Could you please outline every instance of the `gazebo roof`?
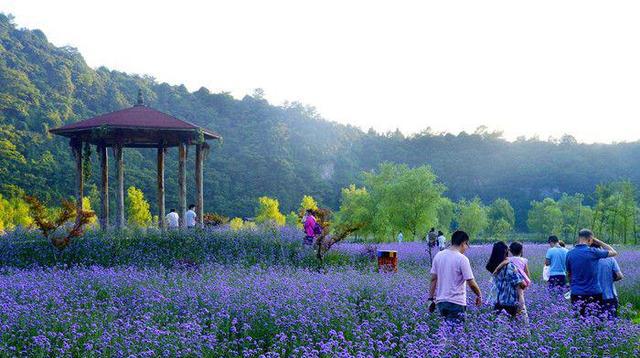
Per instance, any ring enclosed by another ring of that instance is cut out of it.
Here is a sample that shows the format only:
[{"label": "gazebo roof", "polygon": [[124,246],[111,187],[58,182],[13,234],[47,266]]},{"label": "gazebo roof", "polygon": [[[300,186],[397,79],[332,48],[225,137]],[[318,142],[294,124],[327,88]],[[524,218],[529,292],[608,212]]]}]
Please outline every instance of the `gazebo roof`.
[{"label": "gazebo roof", "polygon": [[185,142],[189,144],[200,140],[217,139],[222,138],[217,133],[143,105],[140,97],[137,105],[132,107],[90,118],[50,130],[51,133],[77,139],[94,144],[102,144],[108,146],[119,144],[128,147],[156,147],[163,146],[167,147],[176,146]]}]

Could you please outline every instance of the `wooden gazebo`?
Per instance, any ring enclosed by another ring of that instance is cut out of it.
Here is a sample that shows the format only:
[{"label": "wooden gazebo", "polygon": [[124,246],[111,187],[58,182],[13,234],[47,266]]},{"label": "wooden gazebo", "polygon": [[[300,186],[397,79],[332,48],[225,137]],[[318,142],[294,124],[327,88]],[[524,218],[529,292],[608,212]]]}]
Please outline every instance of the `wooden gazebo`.
[{"label": "wooden gazebo", "polygon": [[179,147],[179,167],[178,172],[179,194],[179,208],[182,221],[181,225],[186,227],[185,214],[187,209],[186,194],[186,160],[189,145],[195,145],[196,152],[195,157],[196,207],[197,219],[200,226],[203,222],[203,162],[209,148],[206,140],[221,139],[219,135],[211,131],[144,105],[141,92],[139,91],[137,104],[132,107],[91,118],[50,130],[54,134],[70,138],[70,145],[76,161],[76,198],[78,209],[82,208],[82,199],[84,192],[83,167],[83,143],[96,145],[101,164],[101,207],[99,216],[101,228],[106,229],[109,225],[108,160],[108,147],[112,148],[116,163],[117,191],[117,214],[116,219],[117,227],[121,228],[125,226],[124,205],[124,173],[123,148],[157,148],[157,203],[159,210],[159,227],[164,228],[165,202],[164,164],[167,147]]}]

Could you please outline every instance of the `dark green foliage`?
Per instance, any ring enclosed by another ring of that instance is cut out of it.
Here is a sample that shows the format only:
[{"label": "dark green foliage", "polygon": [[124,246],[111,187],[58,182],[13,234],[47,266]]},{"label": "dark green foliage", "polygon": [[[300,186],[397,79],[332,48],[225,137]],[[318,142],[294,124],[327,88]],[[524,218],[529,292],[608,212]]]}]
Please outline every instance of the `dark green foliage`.
[{"label": "dark green foliage", "polygon": [[[55,201],[73,195],[74,169],[72,156],[66,139],[48,134],[47,129],[134,105],[139,88],[147,105],[221,133],[225,139],[221,145],[213,145],[204,167],[205,212],[215,212],[231,217],[251,216],[258,196],[278,198],[282,212],[296,210],[302,195],[311,195],[326,208],[338,209],[341,189],[353,183],[362,187],[361,172],[376,169],[381,162],[388,161],[415,167],[428,164],[448,190],[446,194],[453,200],[478,196],[487,204],[500,197],[507,198],[514,208],[516,219],[515,230],[525,230],[530,202],[549,196],[559,199],[560,193],[592,193],[596,184],[626,178],[637,184],[640,179],[640,143],[605,145],[577,144],[568,137],[560,141],[520,140],[510,143],[500,138],[499,134],[482,131],[472,134],[434,134],[427,131],[407,138],[399,133],[380,134],[323,120],[314,109],[297,103],[272,106],[259,93],[237,100],[227,93],[210,93],[205,87],[191,93],[185,87],[159,83],[150,77],[131,75],[105,68],[90,69],[75,48],[52,46],[41,31],[16,29],[7,15],[0,14],[0,193],[7,196],[18,187],[47,201]],[[152,214],[156,216],[155,150],[126,149],[125,153],[126,185],[141,188],[150,204]],[[170,149],[166,165],[167,208],[177,207],[177,149]],[[194,202],[193,153],[189,152],[188,168],[189,202]],[[99,183],[97,155],[92,157],[92,176],[87,181],[87,193]],[[113,160],[110,160],[111,190],[115,189]],[[593,198],[585,198],[585,205],[593,205]]]}]

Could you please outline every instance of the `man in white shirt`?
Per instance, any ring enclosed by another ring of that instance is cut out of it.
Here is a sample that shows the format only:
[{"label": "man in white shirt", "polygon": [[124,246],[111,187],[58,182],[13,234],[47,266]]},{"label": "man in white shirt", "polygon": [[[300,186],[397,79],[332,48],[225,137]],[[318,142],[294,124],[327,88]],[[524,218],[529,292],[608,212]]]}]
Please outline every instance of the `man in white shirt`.
[{"label": "man in white shirt", "polygon": [[195,228],[196,224],[196,220],[195,205],[191,204],[188,211],[187,211],[185,215],[186,225],[189,228]]},{"label": "man in white shirt", "polygon": [[173,229],[178,228],[179,226],[179,216],[175,209],[171,209],[169,214],[166,215],[166,219],[168,227],[168,228]]}]

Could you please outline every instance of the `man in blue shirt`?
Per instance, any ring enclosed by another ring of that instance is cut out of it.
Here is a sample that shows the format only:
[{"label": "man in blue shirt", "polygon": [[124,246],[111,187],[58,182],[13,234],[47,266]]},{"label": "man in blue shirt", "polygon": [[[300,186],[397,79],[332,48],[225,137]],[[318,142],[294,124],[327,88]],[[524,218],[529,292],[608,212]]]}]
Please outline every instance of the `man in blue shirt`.
[{"label": "man in blue shirt", "polygon": [[[617,293],[614,283],[614,281],[622,280],[624,276],[621,271],[616,259],[612,257],[607,257],[598,261],[598,281],[602,289],[603,306],[609,317],[617,317],[618,302]],[[597,245],[593,244],[592,247],[601,248]]]},{"label": "man in blue shirt", "polygon": [[[588,305],[594,303],[602,307],[602,289],[598,280],[598,261],[603,258],[616,256],[617,252],[609,245],[595,238],[592,232],[586,228],[579,231],[578,239],[578,243],[572,250],[567,253],[566,264],[568,278],[570,282],[571,292],[571,302],[579,310],[581,317],[586,314]],[[604,249],[590,247],[593,244],[597,244]]]},{"label": "man in blue shirt", "polygon": [[547,239],[550,247],[547,251],[545,258],[545,266],[550,266],[548,283],[550,288],[563,288],[566,284],[566,257],[568,250],[565,248],[559,246],[559,239],[554,234]]}]

